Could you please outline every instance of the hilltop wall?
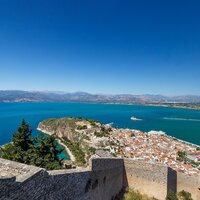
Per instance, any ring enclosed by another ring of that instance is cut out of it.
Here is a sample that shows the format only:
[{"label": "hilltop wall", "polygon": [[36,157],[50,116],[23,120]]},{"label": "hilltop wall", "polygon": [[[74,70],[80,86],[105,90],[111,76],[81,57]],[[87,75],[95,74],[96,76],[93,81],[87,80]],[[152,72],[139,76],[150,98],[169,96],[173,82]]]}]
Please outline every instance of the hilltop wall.
[{"label": "hilltop wall", "polygon": [[[18,191],[20,187],[19,186],[23,184],[25,185],[29,180],[33,181],[35,178],[36,177],[38,178],[41,173],[45,173],[44,172],[42,169],[32,166],[23,164],[16,162],[11,161],[3,159],[0,158],[0,199],[7,199],[8,195],[9,197],[10,192]],[[29,189],[34,189],[34,187],[33,187]]]},{"label": "hilltop wall", "polygon": [[152,164],[139,161],[129,160],[131,159],[126,159],[124,160],[125,172],[125,181],[127,181],[129,187],[140,191],[141,193],[146,194],[149,196],[154,197],[158,199],[165,199],[167,193],[168,173],[168,168],[167,166],[159,165]]},{"label": "hilltop wall", "polygon": [[200,200],[200,176],[187,176],[182,173],[179,173],[178,171],[177,176],[177,192],[179,192],[183,190],[190,192],[192,195],[193,199]]},{"label": "hilltop wall", "polygon": [[[113,199],[119,193],[123,186],[123,159],[93,159],[90,164],[90,168],[82,170],[81,169],[73,170],[60,170],[46,171],[42,169],[34,167],[32,168],[37,169],[35,173],[29,172],[25,174],[26,178],[20,179],[21,174],[16,176],[16,178],[12,177],[0,177],[0,188],[1,192],[0,199],[3,200],[19,199],[22,200],[32,199],[37,200],[47,199],[52,200],[58,199],[63,200],[102,200],[100,199],[109,200]],[[25,165],[10,161],[5,162],[10,162],[15,170],[15,164],[19,165],[23,168]]]},{"label": "hilltop wall", "polygon": [[25,200],[46,200],[44,199],[53,200],[114,200],[115,196],[123,189],[121,188],[128,186],[137,190],[144,194],[154,197],[160,200],[164,200],[169,190],[176,192],[183,190],[190,192],[194,200],[200,200],[200,177],[188,176],[177,172],[166,166],[128,159],[112,158],[96,158],[91,160],[89,168],[81,169],[80,168],[76,169],[58,170],[49,171],[36,167],[2,159],[0,159],[0,200],[12,200],[16,199]]},{"label": "hilltop wall", "polygon": [[166,196],[168,191],[179,192],[183,190],[191,193],[194,200],[200,200],[200,176],[189,176],[182,173],[177,172],[169,167],[159,164],[154,164],[146,162],[141,161],[137,161],[129,159],[124,159],[125,180],[130,188],[133,188],[140,191],[140,192],[149,196],[154,197],[158,199],[164,200]]}]

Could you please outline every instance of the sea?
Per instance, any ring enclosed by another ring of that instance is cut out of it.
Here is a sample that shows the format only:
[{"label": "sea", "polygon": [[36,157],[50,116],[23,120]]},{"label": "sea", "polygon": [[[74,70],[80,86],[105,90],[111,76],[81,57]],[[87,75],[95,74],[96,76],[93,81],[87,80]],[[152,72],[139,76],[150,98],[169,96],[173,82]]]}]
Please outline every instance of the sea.
[{"label": "sea", "polygon": [[[127,128],[140,130],[148,132],[152,130],[163,131],[169,135],[194,144],[200,145],[200,110],[176,108],[153,106],[132,105],[106,104],[72,103],[67,103],[27,102],[23,103],[0,103],[0,145],[3,145],[11,141],[13,133],[15,133],[23,118],[30,124],[30,125],[33,130],[33,137],[40,133],[36,129],[40,121],[48,118],[71,117],[79,117],[93,119],[97,120],[104,124],[113,123],[113,127],[122,128]],[[138,120],[134,121],[129,118],[134,117],[143,120]],[[63,155],[66,159],[67,154]]]}]

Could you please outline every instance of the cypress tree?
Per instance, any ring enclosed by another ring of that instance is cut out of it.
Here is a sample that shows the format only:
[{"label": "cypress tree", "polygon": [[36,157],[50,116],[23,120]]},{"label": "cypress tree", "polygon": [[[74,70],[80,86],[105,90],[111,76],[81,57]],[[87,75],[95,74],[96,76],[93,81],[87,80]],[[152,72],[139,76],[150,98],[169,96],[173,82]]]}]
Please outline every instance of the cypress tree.
[{"label": "cypress tree", "polygon": [[40,167],[48,169],[59,169],[63,168],[62,165],[62,160],[59,159],[59,155],[63,150],[64,149],[59,149],[57,146],[56,140],[54,136],[46,136],[43,138],[36,137],[35,139],[32,139],[32,131],[29,126],[23,118],[21,125],[19,127],[17,132],[13,134],[13,137],[11,143],[6,144],[1,150],[2,151],[0,156],[3,158],[23,163],[27,164],[31,164]]},{"label": "cypress tree", "polygon": [[32,131],[33,130],[29,128],[31,127],[26,123],[24,119],[23,119],[21,124],[18,129],[18,132],[14,133],[13,136],[12,141],[15,147],[18,147],[22,149],[20,150],[26,151],[30,149],[31,147],[32,149],[33,142],[31,137]]}]

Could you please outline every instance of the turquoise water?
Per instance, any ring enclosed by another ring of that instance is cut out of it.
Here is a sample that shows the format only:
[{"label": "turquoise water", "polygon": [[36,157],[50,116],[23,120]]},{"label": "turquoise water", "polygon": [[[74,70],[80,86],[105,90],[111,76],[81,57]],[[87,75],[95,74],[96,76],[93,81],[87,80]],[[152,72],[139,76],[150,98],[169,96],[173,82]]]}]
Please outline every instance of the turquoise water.
[{"label": "turquoise water", "polygon": [[[131,105],[120,105],[98,104],[70,103],[0,103],[0,145],[4,144],[10,141],[13,133],[15,132],[23,117],[34,129],[33,134],[37,134],[36,128],[39,122],[47,118],[56,117],[79,117],[96,119],[104,123],[108,123],[113,122],[113,126],[117,127],[138,129],[144,131],[157,130],[161,130],[172,136],[200,145],[200,111],[187,109],[181,109],[162,107],[141,106]],[[142,121],[133,121],[129,119],[132,116],[143,119]]]}]

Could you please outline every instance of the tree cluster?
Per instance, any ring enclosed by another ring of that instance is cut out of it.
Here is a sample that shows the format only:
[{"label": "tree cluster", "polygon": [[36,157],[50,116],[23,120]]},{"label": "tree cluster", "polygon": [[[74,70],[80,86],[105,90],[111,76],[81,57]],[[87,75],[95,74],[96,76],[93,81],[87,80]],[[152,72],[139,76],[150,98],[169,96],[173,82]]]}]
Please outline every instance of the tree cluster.
[{"label": "tree cluster", "polygon": [[169,191],[167,195],[166,200],[193,200],[191,196],[191,193],[187,192],[183,190],[181,191],[177,194],[173,192]]},{"label": "tree cluster", "polygon": [[186,159],[187,156],[185,151],[178,151],[177,155],[178,154],[177,160],[181,162],[185,161],[184,162],[187,160]]},{"label": "tree cluster", "polygon": [[62,167],[62,161],[63,160],[59,159],[59,155],[63,150],[59,148],[58,149],[57,143],[54,136],[46,136],[42,138],[38,136],[34,138],[32,138],[32,130],[31,130],[29,125],[24,121],[26,120],[22,120],[22,122],[18,129],[19,130],[15,133],[13,135],[12,141],[1,148],[1,157],[7,159],[27,164],[33,165],[50,170],[55,169],[61,169]]}]

